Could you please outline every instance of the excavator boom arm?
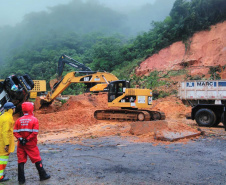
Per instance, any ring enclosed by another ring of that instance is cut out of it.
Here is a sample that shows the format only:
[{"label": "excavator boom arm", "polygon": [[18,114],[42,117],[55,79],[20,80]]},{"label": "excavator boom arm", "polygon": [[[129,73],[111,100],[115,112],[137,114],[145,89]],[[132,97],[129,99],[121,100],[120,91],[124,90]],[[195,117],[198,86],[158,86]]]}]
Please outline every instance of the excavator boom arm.
[{"label": "excavator boom arm", "polygon": [[70,72],[57,84],[47,96],[47,101],[50,102],[53,100],[60,94],[72,83],[82,83],[86,84],[91,83],[103,84],[107,84],[107,82],[118,80],[117,77],[110,73],[104,72],[97,72],[92,74],[88,74],[83,76],[79,76],[77,77],[75,76],[77,72]]},{"label": "excavator boom arm", "polygon": [[[45,96],[36,99],[36,108],[39,109],[42,105],[47,104],[45,105],[51,104],[53,100],[57,98],[57,96],[63,92],[71,83],[83,83],[87,85],[87,88],[91,88],[89,90],[93,92],[97,92],[104,91],[108,84],[112,81],[118,80],[118,78],[114,75],[110,73],[104,72],[97,72],[91,71],[91,69],[71,58],[65,55],[62,55],[59,59],[58,64],[58,68],[57,72],[58,76],[58,79],[54,79],[50,81],[50,83],[51,91]],[[75,68],[79,68],[79,71],[70,72],[65,75],[62,79],[62,75],[65,63]],[[79,74],[80,76],[76,75]]]},{"label": "excavator boom arm", "polygon": [[72,67],[76,68],[83,71],[84,72],[92,72],[92,70],[88,67],[81,63],[73,59],[68,56],[63,54],[59,59],[58,63],[58,67],[57,71],[58,77],[61,77],[62,75],[65,63],[71,66]]}]

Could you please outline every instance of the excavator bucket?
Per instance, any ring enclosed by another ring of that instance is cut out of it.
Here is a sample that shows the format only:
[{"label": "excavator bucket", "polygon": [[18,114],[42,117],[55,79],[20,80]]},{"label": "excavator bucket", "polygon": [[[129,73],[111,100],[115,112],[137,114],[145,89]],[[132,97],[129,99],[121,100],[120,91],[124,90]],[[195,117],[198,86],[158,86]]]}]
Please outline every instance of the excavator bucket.
[{"label": "excavator bucket", "polygon": [[[46,96],[42,96],[38,97],[38,95],[35,100],[34,106],[35,110],[39,110],[40,109],[44,106],[47,106],[53,102],[50,102],[46,101]],[[55,84],[59,81],[56,79],[52,79],[49,84],[50,84],[51,89],[53,89]]]},{"label": "excavator bucket", "polygon": [[37,110],[41,109],[42,107],[50,105],[52,102],[48,102],[45,100],[45,96],[39,96],[41,97],[36,97],[34,105],[34,109]]}]

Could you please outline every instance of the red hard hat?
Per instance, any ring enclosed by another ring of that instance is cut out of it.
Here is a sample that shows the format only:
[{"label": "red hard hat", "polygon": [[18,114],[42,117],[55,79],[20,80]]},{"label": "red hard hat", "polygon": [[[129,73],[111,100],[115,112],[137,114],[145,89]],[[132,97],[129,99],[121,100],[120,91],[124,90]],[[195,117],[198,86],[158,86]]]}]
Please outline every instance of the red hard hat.
[{"label": "red hard hat", "polygon": [[29,102],[24,102],[22,105],[22,111],[25,112],[33,112],[34,108],[34,107],[33,103]]}]

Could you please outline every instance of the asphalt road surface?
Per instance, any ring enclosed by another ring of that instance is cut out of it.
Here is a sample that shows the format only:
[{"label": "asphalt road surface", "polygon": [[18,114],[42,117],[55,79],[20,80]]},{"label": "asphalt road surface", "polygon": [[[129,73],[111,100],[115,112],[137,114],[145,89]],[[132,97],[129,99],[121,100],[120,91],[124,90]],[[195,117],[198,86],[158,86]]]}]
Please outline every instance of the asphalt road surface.
[{"label": "asphalt road surface", "polygon": [[[159,145],[155,146],[151,143],[133,143],[127,139],[123,139],[119,136],[111,137],[95,138],[86,140],[80,145],[66,143],[39,145],[44,166],[47,172],[51,175],[51,179],[40,182],[35,165],[28,160],[25,167],[26,184],[31,185],[45,184],[46,185],[71,185],[78,184],[105,185],[109,184],[116,185],[132,185],[138,184],[142,185],[151,184],[163,185],[176,184],[185,185],[189,184],[208,185],[226,185],[226,138],[221,138],[201,137],[195,141],[191,141],[186,144],[173,143],[169,145]],[[17,162],[16,151],[10,157],[8,165],[6,169],[6,174],[11,180],[1,184],[17,184]]]}]

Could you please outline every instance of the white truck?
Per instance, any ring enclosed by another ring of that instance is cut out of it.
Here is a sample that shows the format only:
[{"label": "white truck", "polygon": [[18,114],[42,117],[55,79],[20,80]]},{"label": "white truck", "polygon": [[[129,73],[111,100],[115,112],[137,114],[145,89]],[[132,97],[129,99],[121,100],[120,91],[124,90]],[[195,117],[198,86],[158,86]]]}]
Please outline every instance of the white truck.
[{"label": "white truck", "polygon": [[188,103],[192,106],[192,110],[190,118],[194,120],[198,123],[199,126],[217,126],[221,121],[224,125],[226,131],[226,80],[196,80],[194,81],[189,81],[181,82],[179,86],[178,96],[183,102],[187,104]]}]

